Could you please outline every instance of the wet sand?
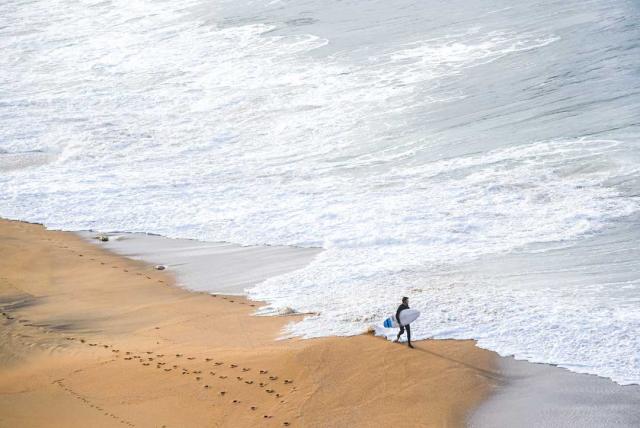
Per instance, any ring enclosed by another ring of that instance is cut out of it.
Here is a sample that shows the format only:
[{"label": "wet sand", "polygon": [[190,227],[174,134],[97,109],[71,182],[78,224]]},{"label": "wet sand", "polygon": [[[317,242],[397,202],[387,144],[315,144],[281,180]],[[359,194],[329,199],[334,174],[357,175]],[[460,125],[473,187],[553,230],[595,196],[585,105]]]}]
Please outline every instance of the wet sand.
[{"label": "wet sand", "polygon": [[172,272],[155,270],[151,265],[110,253],[71,233],[45,230],[42,226],[0,219],[0,335],[0,426],[41,427],[83,427],[138,426],[142,427],[265,426],[349,427],[394,425],[411,426],[462,426],[468,414],[504,379],[495,368],[495,354],[476,348],[472,341],[422,341],[415,350],[369,335],[311,340],[277,340],[283,326],[296,317],[253,317],[252,312],[261,304],[236,296],[191,292],[176,286]]},{"label": "wet sand", "polygon": [[[140,260],[155,265],[160,264],[169,268],[176,278],[178,284],[190,290],[228,294],[243,295],[245,289],[274,276],[305,267],[322,250],[318,248],[302,248],[286,246],[243,246],[222,242],[207,242],[185,239],[172,239],[156,235],[137,233],[121,233],[99,234],[92,232],[77,232],[86,240],[110,251],[136,260]],[[108,241],[104,242],[94,239],[99,235],[108,237]]]},{"label": "wet sand", "polygon": [[498,358],[498,369],[504,381],[496,391],[472,413],[469,419],[469,426],[475,428],[506,428],[524,426],[532,428],[565,428],[569,427],[582,428],[633,428],[640,427],[640,386],[636,385],[621,386],[608,379],[592,375],[574,373],[565,369],[545,364],[536,364],[511,358]]}]

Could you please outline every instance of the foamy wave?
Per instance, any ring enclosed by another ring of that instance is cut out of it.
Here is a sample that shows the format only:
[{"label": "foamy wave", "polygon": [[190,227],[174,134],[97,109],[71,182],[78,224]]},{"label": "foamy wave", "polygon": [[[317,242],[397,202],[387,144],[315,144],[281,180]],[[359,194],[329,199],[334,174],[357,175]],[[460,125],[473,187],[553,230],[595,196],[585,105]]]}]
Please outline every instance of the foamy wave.
[{"label": "foamy wave", "polygon": [[[425,164],[412,169],[397,169],[378,179],[382,182],[399,183],[413,191],[409,194],[399,188],[369,200],[362,199],[363,189],[355,186],[349,200],[360,201],[357,218],[343,225],[340,237],[324,244],[328,249],[306,268],[265,282],[249,291],[253,298],[269,301],[274,308],[290,306],[301,312],[315,311],[319,314],[289,327],[289,334],[308,337],[361,334],[372,317],[381,320],[393,310],[393,303],[402,295],[411,295],[413,307],[421,308],[426,314],[417,322],[414,334],[419,338],[475,338],[484,347],[531,360],[555,363],[582,372],[602,374],[622,383],[634,383],[640,373],[638,362],[625,362],[624,358],[639,349],[640,341],[630,333],[638,328],[638,318],[633,316],[611,322],[610,315],[616,311],[616,301],[599,301],[585,289],[569,294],[548,288],[529,290],[498,286],[474,275],[452,275],[466,263],[485,254],[505,253],[532,243],[567,241],[596,232],[617,218],[637,212],[640,207],[637,201],[619,197],[618,191],[606,184],[612,177],[637,176],[637,166],[614,160],[624,145],[615,141],[576,140],[547,142]],[[430,183],[419,192],[419,183]],[[586,333],[583,325],[592,327]]]},{"label": "foamy wave", "polygon": [[[562,135],[552,120],[563,112],[561,100],[577,96],[573,93],[544,98],[555,87],[569,87],[555,74],[542,83],[518,67],[510,80],[486,89],[486,67],[512,66],[537,53],[538,59],[565,39],[532,24],[521,28],[507,19],[491,30],[442,27],[439,38],[411,30],[397,39],[353,48],[313,33],[313,25],[293,27],[275,20],[236,19],[227,21],[204,18],[193,10],[200,2],[114,1],[78,5],[67,0],[35,1],[27,7],[9,2],[0,3],[0,90],[2,94],[0,140],[8,154],[39,150],[56,156],[31,168],[6,168],[0,176],[0,215],[40,222],[55,228],[153,232],[167,236],[251,244],[284,244],[327,248],[308,268],[270,280],[250,291],[252,297],[268,300],[274,313],[285,308],[314,315],[288,331],[305,337],[360,333],[377,317],[385,317],[399,295],[412,294],[412,304],[426,308],[415,329],[418,336],[475,337],[491,349],[609,376],[623,383],[638,380],[637,339],[629,335],[638,324],[631,307],[616,313],[610,300],[517,289],[512,284],[499,288],[475,275],[459,273],[462,265],[484,256],[506,254],[530,244],[586,239],[638,210],[638,199],[621,195],[622,183],[638,176],[638,157],[632,136],[624,141],[546,137]],[[548,112],[550,116],[527,134],[526,117]],[[509,84],[519,84],[527,96],[509,105]],[[567,136],[600,135],[592,129],[564,127]],[[635,110],[623,104],[610,111],[622,116]],[[544,127],[554,129],[542,138],[528,138]],[[581,321],[589,330],[576,336]],[[491,89],[485,99],[473,94]],[[519,134],[505,143],[506,133]],[[540,310],[554,315],[538,318]]]}]

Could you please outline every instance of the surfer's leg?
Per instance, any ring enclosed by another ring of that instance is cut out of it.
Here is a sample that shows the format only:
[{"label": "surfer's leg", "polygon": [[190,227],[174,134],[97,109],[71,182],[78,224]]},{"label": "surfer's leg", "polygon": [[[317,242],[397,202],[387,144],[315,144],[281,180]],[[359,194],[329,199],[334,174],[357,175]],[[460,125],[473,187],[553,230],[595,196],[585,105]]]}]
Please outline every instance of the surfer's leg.
[{"label": "surfer's leg", "polygon": [[405,330],[404,326],[400,326],[400,330],[397,336],[396,341],[397,343],[399,340],[401,335],[403,334]]},{"label": "surfer's leg", "polygon": [[407,332],[408,342],[408,346],[412,348],[413,348],[413,345],[411,343],[411,339],[410,326],[408,323],[405,327]]}]

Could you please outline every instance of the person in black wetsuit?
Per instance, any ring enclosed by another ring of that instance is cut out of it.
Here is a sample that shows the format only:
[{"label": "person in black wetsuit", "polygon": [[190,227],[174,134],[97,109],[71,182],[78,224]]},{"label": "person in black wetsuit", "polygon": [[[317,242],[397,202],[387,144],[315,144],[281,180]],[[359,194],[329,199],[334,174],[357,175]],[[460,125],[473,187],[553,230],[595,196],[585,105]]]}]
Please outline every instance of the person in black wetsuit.
[{"label": "person in black wetsuit", "polygon": [[400,330],[395,341],[398,342],[401,336],[406,328],[408,340],[408,345],[410,348],[414,348],[411,342],[411,338],[410,325],[402,326],[400,323],[400,318],[399,318],[401,311],[406,310],[404,309],[409,309],[409,301],[408,297],[402,297],[402,304],[398,308],[396,314],[396,319],[400,328]]}]

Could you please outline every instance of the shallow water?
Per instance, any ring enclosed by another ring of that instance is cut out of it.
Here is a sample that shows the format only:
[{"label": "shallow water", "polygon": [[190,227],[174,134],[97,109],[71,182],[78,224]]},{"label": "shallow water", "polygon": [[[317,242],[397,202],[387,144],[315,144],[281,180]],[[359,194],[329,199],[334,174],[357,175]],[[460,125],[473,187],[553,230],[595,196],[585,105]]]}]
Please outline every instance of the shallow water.
[{"label": "shallow water", "polygon": [[639,15],[636,3],[623,1],[462,2],[250,1],[86,1],[6,1],[0,4],[0,202],[1,216],[41,222],[52,228],[151,232],[167,236],[251,244],[320,246],[326,249],[305,269],[272,278],[250,290],[250,296],[271,302],[271,311],[285,306],[321,314],[293,326],[290,333],[307,337],[356,334],[381,321],[404,294],[424,313],[413,329],[419,337],[477,338],[480,345],[502,353],[612,378],[619,383],[640,383],[639,172]]}]

